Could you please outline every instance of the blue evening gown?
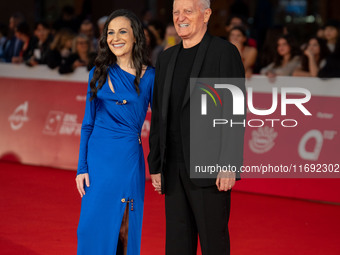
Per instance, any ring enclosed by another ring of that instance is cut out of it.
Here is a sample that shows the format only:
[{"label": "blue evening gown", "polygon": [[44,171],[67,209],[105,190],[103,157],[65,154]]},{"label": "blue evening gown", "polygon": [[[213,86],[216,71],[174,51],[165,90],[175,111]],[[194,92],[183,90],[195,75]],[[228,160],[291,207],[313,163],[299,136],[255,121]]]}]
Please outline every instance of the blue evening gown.
[{"label": "blue evening gown", "polygon": [[[119,65],[115,64],[109,67],[108,73],[115,92],[110,89],[107,80],[97,94],[97,98],[90,102],[90,85],[88,87],[85,114],[82,125],[78,169],[77,174],[89,173],[90,187],[85,187],[86,194],[82,199],[80,217],[77,233],[78,239],[77,255],[116,255],[117,246],[121,224],[125,209],[129,205],[129,222],[127,255],[133,255],[140,254],[140,249],[142,225],[145,181],[145,170],[143,150],[140,136],[143,123],[145,118],[149,103],[151,103],[155,71],[153,67],[148,67],[140,81],[140,96],[136,92],[134,84],[135,76],[121,69]],[[92,78],[94,69],[92,69],[89,76],[89,83]],[[132,204],[125,202],[134,200]]]}]

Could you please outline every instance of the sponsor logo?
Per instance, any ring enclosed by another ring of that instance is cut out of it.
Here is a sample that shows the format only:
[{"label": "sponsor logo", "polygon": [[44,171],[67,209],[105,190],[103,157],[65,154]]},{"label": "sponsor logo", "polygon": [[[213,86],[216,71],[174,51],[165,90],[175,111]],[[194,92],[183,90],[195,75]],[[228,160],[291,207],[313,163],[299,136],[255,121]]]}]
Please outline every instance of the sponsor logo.
[{"label": "sponsor logo", "polygon": [[[333,141],[338,132],[335,130],[324,130],[323,132],[319,130],[315,129],[313,129],[304,134],[301,139],[298,146],[298,150],[299,156],[303,159],[313,161],[317,161],[319,158],[321,152],[325,141]],[[314,141],[314,146],[309,146],[306,144],[313,144]]]},{"label": "sponsor logo", "polygon": [[76,101],[81,102],[85,102],[86,100],[86,95],[77,95],[76,97]]},{"label": "sponsor logo", "polygon": [[278,134],[273,128],[266,126],[262,127],[261,127],[256,130],[252,131],[252,138],[249,142],[249,146],[251,150],[255,153],[260,154],[266,153],[274,147],[275,143],[274,141]]},{"label": "sponsor logo", "polygon": [[66,113],[59,111],[50,111],[47,117],[43,131],[44,134],[54,136],[58,134],[61,135],[69,135],[67,136],[73,135],[80,136],[81,130],[81,123],[78,123],[78,115],[76,114]]},{"label": "sponsor logo", "polygon": [[29,119],[27,116],[29,104],[26,100],[23,104],[19,105],[9,117],[8,119],[10,123],[12,130],[19,130],[24,124],[24,123],[28,121]]},{"label": "sponsor logo", "polygon": [[63,112],[57,111],[50,111],[46,120],[45,125],[43,131],[44,134],[52,135],[56,135],[57,134],[59,129],[62,122],[62,118],[64,114]]},{"label": "sponsor logo", "polygon": [[327,113],[317,112],[316,116],[318,117],[316,118],[325,119],[333,119],[334,115],[333,113]]}]

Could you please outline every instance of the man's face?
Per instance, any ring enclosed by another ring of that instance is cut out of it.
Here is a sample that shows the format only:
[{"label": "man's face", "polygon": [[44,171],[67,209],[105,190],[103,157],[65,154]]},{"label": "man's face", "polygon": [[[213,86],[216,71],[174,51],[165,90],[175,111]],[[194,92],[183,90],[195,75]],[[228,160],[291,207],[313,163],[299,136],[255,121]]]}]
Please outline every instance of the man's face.
[{"label": "man's face", "polygon": [[94,34],[93,27],[93,25],[91,24],[82,24],[80,28],[80,33],[85,34],[87,37],[92,38]]},{"label": "man's face", "polygon": [[173,19],[174,25],[178,35],[183,39],[191,39],[198,35],[202,34],[206,28],[206,24],[210,17],[211,9],[202,10],[204,9],[200,0],[175,0],[173,6]]},{"label": "man's face", "polygon": [[336,27],[332,26],[328,26],[324,29],[324,33],[325,39],[329,41],[336,40],[339,35],[338,36],[338,31]]},{"label": "man's face", "polygon": [[43,26],[44,25],[39,24],[34,32],[35,36],[39,39],[40,42],[45,42],[47,39],[49,35],[49,30]]},{"label": "man's face", "polygon": [[17,23],[14,17],[10,17],[9,22],[9,29],[14,30],[17,24]]}]

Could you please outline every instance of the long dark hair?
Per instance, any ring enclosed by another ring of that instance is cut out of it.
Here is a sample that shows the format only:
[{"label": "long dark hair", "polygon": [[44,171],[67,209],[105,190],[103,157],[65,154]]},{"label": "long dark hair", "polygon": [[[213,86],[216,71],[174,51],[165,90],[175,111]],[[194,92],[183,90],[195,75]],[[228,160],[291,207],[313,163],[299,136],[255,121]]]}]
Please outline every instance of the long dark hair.
[{"label": "long dark hair", "polygon": [[[330,53],[325,40],[320,38],[316,36],[310,37],[306,44],[306,46],[305,50],[308,46],[309,42],[313,39],[315,39],[318,43],[320,50],[319,56],[318,60],[317,65],[319,65],[321,61],[327,57]],[[301,58],[301,64],[302,70],[307,71],[309,71],[309,60],[307,56],[303,54],[303,55]]]},{"label": "long dark hair", "polygon": [[281,65],[282,63],[283,57],[279,55],[278,51],[277,50],[278,41],[281,39],[285,39],[287,42],[290,48],[290,58],[289,60],[293,59],[295,56],[300,55],[300,49],[299,49],[293,36],[288,34],[287,35],[283,35],[278,37],[276,43],[276,52],[274,60],[274,67],[277,67]]},{"label": "long dark hair", "polygon": [[275,25],[267,30],[264,41],[263,46],[259,54],[258,53],[259,59],[259,67],[258,72],[262,68],[268,65],[273,62],[274,62],[275,55],[277,51],[277,46],[275,42],[277,42],[277,38],[283,35],[284,33],[285,27],[280,25]]},{"label": "long dark hair", "polygon": [[[142,24],[135,14],[130,11],[123,9],[119,9],[110,14],[110,16],[108,17],[104,26],[103,33],[99,41],[99,45],[98,54],[95,60],[95,65],[96,67],[92,79],[90,83],[91,91],[91,96],[90,101],[97,97],[97,92],[101,89],[107,78],[107,71],[110,65],[116,63],[117,59],[115,55],[111,51],[108,46],[107,41],[108,24],[114,19],[118,17],[125,17],[130,20],[132,31],[133,29],[133,34],[136,41],[133,46],[132,53],[132,59],[134,67],[136,70],[136,74],[134,82],[135,88],[139,96],[139,88],[140,78],[142,71],[143,65],[148,65],[148,57],[145,50],[146,48],[146,42]],[[98,81],[98,86],[95,85]]]}]

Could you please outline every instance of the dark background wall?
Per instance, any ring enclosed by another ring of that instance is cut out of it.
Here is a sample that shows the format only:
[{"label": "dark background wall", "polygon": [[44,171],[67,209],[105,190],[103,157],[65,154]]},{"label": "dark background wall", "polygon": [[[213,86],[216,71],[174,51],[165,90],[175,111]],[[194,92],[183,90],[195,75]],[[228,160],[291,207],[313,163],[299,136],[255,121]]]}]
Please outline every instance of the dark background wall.
[{"label": "dark background wall", "polygon": [[[42,19],[51,22],[58,17],[61,9],[65,4],[74,5],[76,14],[89,17],[94,21],[101,17],[110,13],[114,10],[120,8],[124,8],[132,10],[140,17],[142,12],[147,8],[153,12],[155,18],[165,23],[171,22],[172,4],[172,0],[80,0],[14,0],[10,1],[0,1],[0,23],[7,24],[10,15],[16,11],[20,11],[25,15],[28,22],[32,24],[37,20]],[[278,7],[281,0],[212,0],[213,15],[210,22],[209,27],[214,34],[223,35],[224,31],[223,28],[226,20],[231,11],[230,6],[236,3],[240,4],[245,4],[248,13],[250,17],[254,18],[258,15],[266,17],[269,15],[272,23],[282,22],[284,18],[284,14],[278,12]],[[330,19],[340,19],[340,1],[336,0],[307,0],[308,6],[306,15],[314,15],[324,22]],[[271,13],[266,13],[267,10],[261,6],[271,6]],[[261,7],[263,12],[261,14]]]}]

